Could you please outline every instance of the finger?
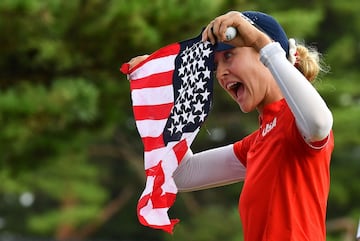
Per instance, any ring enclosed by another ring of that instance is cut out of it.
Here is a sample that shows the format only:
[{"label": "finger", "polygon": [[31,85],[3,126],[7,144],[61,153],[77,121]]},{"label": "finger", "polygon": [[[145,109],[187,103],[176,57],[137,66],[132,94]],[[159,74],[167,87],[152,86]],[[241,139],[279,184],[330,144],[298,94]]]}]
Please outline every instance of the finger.
[{"label": "finger", "polygon": [[214,21],[212,21],[205,29],[203,32],[203,41],[209,40],[207,41],[209,41],[213,44],[217,43],[216,42],[216,38],[213,32],[213,25]]},{"label": "finger", "polygon": [[204,41],[208,41],[209,40],[209,36],[208,31],[210,26],[209,25],[203,30],[202,35],[202,39],[203,43]]},{"label": "finger", "polygon": [[207,30],[208,40],[213,44],[217,43],[216,42],[216,38],[213,31],[213,26],[209,26]]},{"label": "finger", "polygon": [[201,41],[203,42],[207,41],[208,38],[207,33],[207,27],[205,28],[204,29],[202,33],[202,37]]},{"label": "finger", "polygon": [[218,40],[222,42],[227,41],[226,36],[226,31],[228,26],[225,22],[221,22],[220,26],[219,24],[218,35]]},{"label": "finger", "polygon": [[215,19],[213,26],[213,33],[216,39],[216,41],[221,42],[227,41],[226,40],[226,33],[227,27],[231,26],[231,23],[233,22],[229,22],[229,20],[223,16],[220,16]]},{"label": "finger", "polygon": [[235,14],[231,12],[230,14],[225,14],[227,15],[222,16],[221,21],[219,24],[218,35],[219,41],[225,42],[229,42],[229,38],[228,40],[226,34],[227,32],[229,27],[234,27],[238,34],[238,30],[237,28],[239,25],[237,18],[236,20],[236,15],[233,15]]}]

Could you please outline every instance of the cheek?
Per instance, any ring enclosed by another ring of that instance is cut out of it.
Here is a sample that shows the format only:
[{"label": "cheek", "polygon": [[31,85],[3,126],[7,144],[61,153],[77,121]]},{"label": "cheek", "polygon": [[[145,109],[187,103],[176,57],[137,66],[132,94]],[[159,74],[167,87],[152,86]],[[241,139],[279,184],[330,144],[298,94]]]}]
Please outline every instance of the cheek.
[{"label": "cheek", "polygon": [[218,83],[222,88],[222,89],[226,90],[225,85],[225,83],[221,81],[221,77],[220,79],[219,76],[216,74],[215,73],[215,77]]}]

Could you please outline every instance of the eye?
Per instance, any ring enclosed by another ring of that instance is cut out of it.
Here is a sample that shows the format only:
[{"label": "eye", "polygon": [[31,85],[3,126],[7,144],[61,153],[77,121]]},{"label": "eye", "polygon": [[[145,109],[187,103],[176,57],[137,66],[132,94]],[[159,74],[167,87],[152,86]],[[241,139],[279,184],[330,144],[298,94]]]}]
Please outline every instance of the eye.
[{"label": "eye", "polygon": [[228,59],[232,57],[233,54],[231,53],[233,52],[227,51],[225,52],[224,53],[224,59]]}]

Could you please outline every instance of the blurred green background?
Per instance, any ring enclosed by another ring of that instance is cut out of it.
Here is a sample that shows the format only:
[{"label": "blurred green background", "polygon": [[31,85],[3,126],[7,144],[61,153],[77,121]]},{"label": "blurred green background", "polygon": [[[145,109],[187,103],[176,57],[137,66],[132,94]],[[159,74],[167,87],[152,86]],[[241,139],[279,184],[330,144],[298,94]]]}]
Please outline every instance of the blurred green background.
[{"label": "blurred green background", "polygon": [[[354,240],[360,209],[360,90],[359,86],[360,70],[360,0],[301,0],[297,1],[275,0],[211,0],[71,0],[0,0],[0,239],[26,237],[66,240],[213,241],[242,241],[242,233],[237,207],[241,184],[190,193],[179,193],[175,204],[170,210],[170,216],[182,219],[172,235],[142,226],[137,222],[136,209],[137,200],[144,189],[143,155],[142,144],[135,127],[131,107],[128,81],[119,71],[120,66],[132,57],[152,52],[165,45],[196,36],[207,23],[215,17],[230,10],[257,10],[269,13],[280,21],[288,35],[319,49],[327,65],[331,67],[329,73],[321,77],[315,86],[326,100],[334,115],[335,148],[331,169],[332,178],[327,217],[328,241]],[[234,142],[255,129],[258,125],[256,113],[244,114],[215,83],[214,105],[212,112],[192,147],[194,152]]]}]

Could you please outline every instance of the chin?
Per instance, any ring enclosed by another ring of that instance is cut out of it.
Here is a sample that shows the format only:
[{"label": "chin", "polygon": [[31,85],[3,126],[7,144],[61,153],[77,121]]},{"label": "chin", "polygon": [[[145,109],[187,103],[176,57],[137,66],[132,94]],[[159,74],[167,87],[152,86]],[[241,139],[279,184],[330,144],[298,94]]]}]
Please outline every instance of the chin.
[{"label": "chin", "polygon": [[240,108],[243,113],[248,113],[252,111],[252,109],[247,108],[243,106],[239,105]]},{"label": "chin", "polygon": [[256,108],[257,107],[253,105],[251,101],[250,103],[245,101],[246,102],[238,102],[237,101],[238,105],[243,113],[248,113],[254,111]]}]

